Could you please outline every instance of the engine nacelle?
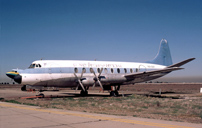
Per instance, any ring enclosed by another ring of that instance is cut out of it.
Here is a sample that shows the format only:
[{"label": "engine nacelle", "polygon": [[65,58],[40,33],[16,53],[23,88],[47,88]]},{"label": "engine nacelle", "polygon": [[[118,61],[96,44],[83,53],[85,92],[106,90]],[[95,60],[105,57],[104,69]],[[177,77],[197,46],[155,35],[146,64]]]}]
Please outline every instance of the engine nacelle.
[{"label": "engine nacelle", "polygon": [[82,84],[85,86],[90,86],[91,85],[92,86],[93,85],[95,81],[94,82],[94,77],[86,77],[84,78],[86,79],[82,80]]}]

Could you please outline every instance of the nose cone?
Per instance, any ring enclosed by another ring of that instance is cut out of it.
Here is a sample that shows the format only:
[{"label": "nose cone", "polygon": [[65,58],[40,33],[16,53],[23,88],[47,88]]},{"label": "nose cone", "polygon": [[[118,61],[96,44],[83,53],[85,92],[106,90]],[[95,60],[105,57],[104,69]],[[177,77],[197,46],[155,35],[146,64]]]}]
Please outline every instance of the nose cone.
[{"label": "nose cone", "polygon": [[14,79],[15,76],[20,74],[17,72],[12,72],[14,71],[10,72],[7,72],[6,75],[11,78]]},{"label": "nose cone", "polygon": [[20,84],[22,82],[22,78],[21,74],[20,76],[18,72],[7,72],[6,75],[11,78],[15,80],[14,81]]}]

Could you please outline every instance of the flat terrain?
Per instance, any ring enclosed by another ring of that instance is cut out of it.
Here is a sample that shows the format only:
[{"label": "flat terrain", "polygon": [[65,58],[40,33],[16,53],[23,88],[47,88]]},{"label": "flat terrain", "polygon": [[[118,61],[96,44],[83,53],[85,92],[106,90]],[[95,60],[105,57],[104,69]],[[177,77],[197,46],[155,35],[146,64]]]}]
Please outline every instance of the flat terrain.
[{"label": "flat terrain", "polygon": [[172,121],[176,121],[194,123],[198,123],[202,124],[202,94],[198,92],[200,92],[200,88],[202,88],[202,84],[137,84],[133,85],[122,86],[119,92],[120,93],[119,97],[109,97],[109,93],[107,91],[103,93],[99,93],[99,87],[93,90],[89,89],[89,96],[83,97],[79,96],[79,91],[76,91],[68,89],[61,89],[60,91],[44,92],[46,98],[22,99],[22,97],[33,96],[37,94],[37,92],[24,92],[20,91],[20,85],[0,85],[0,95],[1,101],[34,106],[39,106],[45,108],[53,108],[76,111],[93,113],[115,115],[127,116],[136,117],[141,117],[145,118],[156,119]]},{"label": "flat terrain", "polygon": [[201,128],[202,124],[188,123],[183,122],[167,121],[152,119],[141,118],[129,116],[118,116],[102,114],[97,114],[85,112],[72,111],[59,109],[48,108],[44,108],[36,106],[32,106],[22,105],[4,102],[0,102],[0,127],[3,128],[82,128],[101,128],[105,127],[132,128],[155,128]]}]

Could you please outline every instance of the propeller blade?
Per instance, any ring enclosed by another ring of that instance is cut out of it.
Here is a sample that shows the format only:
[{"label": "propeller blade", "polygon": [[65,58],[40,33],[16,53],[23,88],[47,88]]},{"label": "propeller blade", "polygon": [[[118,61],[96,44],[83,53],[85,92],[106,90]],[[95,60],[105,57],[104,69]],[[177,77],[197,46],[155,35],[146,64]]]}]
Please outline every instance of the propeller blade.
[{"label": "propeller blade", "polygon": [[101,68],[101,70],[98,76],[98,78],[99,78],[103,70],[103,68]]},{"label": "propeller blade", "polygon": [[96,83],[94,82],[93,86],[91,87],[94,89]]},{"label": "propeller blade", "polygon": [[81,80],[85,71],[84,67],[82,70],[81,76]]},{"label": "propeller blade", "polygon": [[[85,91],[85,89],[82,83],[81,82],[81,81],[76,74],[75,72],[74,74],[77,79],[77,81],[78,81],[80,86],[82,87],[83,91]],[[82,73],[83,75],[83,70]],[[78,88],[77,87],[77,89],[78,89]]]},{"label": "propeller blade", "polygon": [[79,84],[78,85],[75,90],[75,92],[78,90]]},{"label": "propeller blade", "polygon": [[102,90],[104,91],[103,87],[99,79],[98,78],[98,82]]},{"label": "propeller blade", "polygon": [[85,89],[82,83],[81,84],[81,80],[78,80],[79,83],[83,90],[84,92],[85,90]]},{"label": "propeller blade", "polygon": [[75,72],[74,75],[78,80],[78,78],[76,74]]},{"label": "propeller blade", "polygon": [[96,76],[96,75],[93,68],[91,68],[91,72]]},{"label": "propeller blade", "polygon": [[[92,72],[97,80],[102,90],[104,90],[103,87],[98,77],[92,68]],[[101,70],[99,76],[101,75],[103,68]],[[94,83],[94,86],[95,86],[95,83]],[[95,81],[96,82],[96,81]]]}]

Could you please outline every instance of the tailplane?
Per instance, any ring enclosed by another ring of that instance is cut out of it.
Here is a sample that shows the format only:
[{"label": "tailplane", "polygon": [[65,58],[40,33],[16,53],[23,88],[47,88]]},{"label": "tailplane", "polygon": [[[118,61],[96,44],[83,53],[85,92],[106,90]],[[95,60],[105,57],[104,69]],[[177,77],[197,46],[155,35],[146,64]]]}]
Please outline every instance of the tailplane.
[{"label": "tailplane", "polygon": [[163,39],[162,39],[160,43],[160,47],[158,52],[156,56],[153,60],[147,62],[150,63],[162,65],[168,66],[173,64],[172,62],[172,58],[170,52],[170,51],[167,40]]}]

